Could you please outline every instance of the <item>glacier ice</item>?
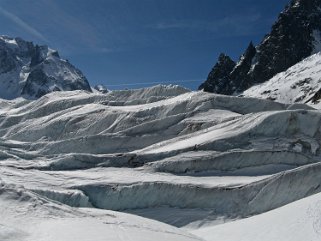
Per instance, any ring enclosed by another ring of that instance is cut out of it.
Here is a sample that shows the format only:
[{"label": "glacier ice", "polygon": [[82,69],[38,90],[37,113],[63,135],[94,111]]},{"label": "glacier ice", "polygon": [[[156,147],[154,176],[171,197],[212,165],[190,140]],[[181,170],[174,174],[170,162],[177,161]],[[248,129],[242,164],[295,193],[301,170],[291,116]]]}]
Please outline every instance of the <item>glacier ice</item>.
[{"label": "glacier ice", "polygon": [[[215,224],[262,214],[289,205],[293,202],[320,193],[321,168],[320,161],[320,131],[321,115],[319,110],[304,104],[280,103],[263,99],[228,96],[189,91],[179,86],[158,86],[150,88],[126,91],[112,91],[105,93],[78,91],[50,93],[36,100],[0,100],[0,108],[0,212],[8,221],[0,220],[0,237],[12,236],[11,240],[26,240],[27,235],[40,235],[32,240],[42,240],[43,235],[30,226],[21,226],[22,222],[30,218],[36,223],[49,217],[56,217],[39,227],[45,231],[55,226],[60,231],[64,223],[78,229],[87,225],[96,225],[101,235],[114,228],[114,223],[125,222],[124,229],[132,233],[139,240],[138,230],[154,235],[158,226],[162,226],[161,241],[168,236],[168,240],[202,240],[183,229],[187,227],[202,228],[205,224],[211,227]],[[150,219],[159,220],[178,227],[166,225]],[[125,240],[118,237],[120,231],[116,231],[115,240]],[[123,212],[144,216],[148,219],[127,214]],[[60,240],[68,240],[68,234]],[[117,217],[114,221],[110,220],[113,215]],[[103,231],[104,224],[109,228]]]}]

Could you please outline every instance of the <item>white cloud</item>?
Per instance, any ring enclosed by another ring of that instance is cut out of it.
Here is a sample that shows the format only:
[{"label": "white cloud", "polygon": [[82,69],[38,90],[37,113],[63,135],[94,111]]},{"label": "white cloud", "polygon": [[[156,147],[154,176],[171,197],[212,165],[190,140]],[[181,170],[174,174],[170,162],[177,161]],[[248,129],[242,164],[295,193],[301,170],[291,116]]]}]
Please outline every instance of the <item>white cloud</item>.
[{"label": "white cloud", "polygon": [[153,28],[158,30],[179,29],[186,29],[202,31],[206,31],[218,34],[225,35],[227,32],[231,35],[243,35],[249,34],[256,31],[256,26],[259,22],[262,16],[258,13],[254,13],[256,14],[243,15],[227,16],[223,18],[211,21],[195,20],[180,20],[182,21],[177,20],[166,22],[162,22],[152,25],[148,25],[148,27]]},{"label": "white cloud", "polygon": [[1,14],[13,22],[21,28],[28,33],[41,40],[45,42],[48,42],[48,40],[38,31],[20,18],[12,13],[0,7],[0,14]]}]

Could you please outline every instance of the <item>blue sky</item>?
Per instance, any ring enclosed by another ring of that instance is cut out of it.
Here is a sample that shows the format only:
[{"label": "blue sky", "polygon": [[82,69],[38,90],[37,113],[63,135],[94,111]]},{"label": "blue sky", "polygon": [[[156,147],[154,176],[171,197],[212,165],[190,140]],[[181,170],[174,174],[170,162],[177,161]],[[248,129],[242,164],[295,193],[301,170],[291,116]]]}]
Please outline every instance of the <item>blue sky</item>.
[{"label": "blue sky", "polygon": [[179,84],[195,89],[206,77],[221,52],[227,53],[236,61],[252,39],[257,45],[270,29],[278,14],[290,0],[0,0],[0,34],[20,37],[41,44],[46,44],[59,51],[61,55],[83,71],[92,85],[102,83],[111,89],[135,88],[152,85],[159,82]]}]

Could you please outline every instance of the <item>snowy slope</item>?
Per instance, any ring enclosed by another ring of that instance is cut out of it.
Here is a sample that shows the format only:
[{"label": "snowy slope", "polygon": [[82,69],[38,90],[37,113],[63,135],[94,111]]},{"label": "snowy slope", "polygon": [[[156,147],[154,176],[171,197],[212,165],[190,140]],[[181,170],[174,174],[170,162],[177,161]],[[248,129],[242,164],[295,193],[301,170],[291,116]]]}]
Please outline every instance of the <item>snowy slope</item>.
[{"label": "snowy slope", "polygon": [[[321,192],[320,134],[321,112],[305,104],[289,105],[261,99],[226,96],[200,92],[192,92],[181,87],[160,85],[151,88],[122,91],[111,91],[105,94],[80,91],[50,93],[36,100],[17,99],[13,100],[0,100],[0,178],[2,182],[0,194],[0,216],[0,236],[10,240],[89,240],[94,233],[98,240],[150,240],[207,240],[211,235],[211,228],[204,235],[203,228],[268,212],[298,200]],[[190,230],[201,229],[195,236]],[[66,231],[65,226],[72,227]],[[21,225],[27,221],[29,225]]]},{"label": "snowy slope", "polygon": [[243,95],[248,97],[252,97],[268,99],[274,100],[278,102],[287,103],[308,103],[314,105],[319,103],[320,94],[319,93],[321,89],[321,53],[318,53],[300,62],[287,70],[277,75],[268,81],[262,84],[254,86],[244,92]]},{"label": "snowy slope", "polygon": [[277,209],[257,216],[238,221],[233,222],[223,225],[212,227],[206,227],[192,232],[205,240],[210,241],[224,240],[225,241],[269,241],[274,240],[291,241],[314,240],[321,240],[321,194],[316,194],[316,195],[306,198]]},{"label": "snowy slope", "polygon": [[1,216],[0,225],[0,240],[13,241],[29,240],[36,241],[68,241],[72,240],[83,241],[97,240],[98,241],[125,241],[129,240],[136,241],[164,240],[175,241],[193,241],[202,240],[195,236],[171,226],[136,216],[110,211],[106,211],[90,209],[74,209],[59,203],[52,202],[20,187],[1,183],[0,186],[0,212]]}]

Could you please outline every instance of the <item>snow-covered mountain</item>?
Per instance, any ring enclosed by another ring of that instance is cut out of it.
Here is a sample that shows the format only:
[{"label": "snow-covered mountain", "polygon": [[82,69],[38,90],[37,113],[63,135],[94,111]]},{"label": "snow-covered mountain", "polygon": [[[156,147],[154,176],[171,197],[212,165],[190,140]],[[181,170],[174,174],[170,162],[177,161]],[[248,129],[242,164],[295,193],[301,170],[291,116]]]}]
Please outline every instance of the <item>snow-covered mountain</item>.
[{"label": "snow-covered mountain", "polygon": [[151,241],[240,241],[277,240],[284,241],[321,240],[321,126],[321,53],[311,54],[321,49],[321,0],[292,0],[261,44],[255,47],[251,42],[238,64],[222,53],[203,87],[208,91],[233,95],[247,89],[240,97],[191,90],[175,85],[161,85],[140,89],[111,91],[99,84],[92,90],[83,74],[67,61],[61,59],[58,53],[45,46],[38,46],[18,38],[0,37],[0,241],[93,241]]},{"label": "snow-covered mountain", "polygon": [[295,65],[291,67],[287,70],[277,75],[265,83],[254,86],[245,91],[242,95],[249,97],[263,98],[273,100],[278,102],[287,103],[307,103],[319,106],[321,95],[321,52],[311,56]]},{"label": "snow-covered mountain", "polygon": [[[151,88],[121,91],[111,91],[105,94],[80,91],[50,93],[36,100],[0,100],[0,240],[17,241],[29,241],[70,240],[89,241],[93,235],[96,240],[138,240],[174,241],[189,240],[237,240],[258,241],[260,229],[255,225],[268,225],[269,236],[284,240],[291,234],[291,241],[302,241],[301,236],[292,235],[292,216],[296,220],[313,215],[313,220],[295,226],[295,231],[305,233],[309,230],[311,240],[319,240],[318,230],[314,228],[315,220],[320,220],[321,214],[317,212],[305,213],[303,208],[298,214],[297,208],[306,204],[313,205],[320,199],[321,185],[320,128],[321,112],[303,104],[291,105],[261,99],[226,96],[202,92],[192,92],[178,86],[159,86]],[[282,221],[285,228],[280,231],[278,218],[285,213],[295,213]],[[291,203],[314,194],[318,194],[298,204]],[[229,227],[239,227],[234,234]],[[246,225],[248,232],[240,230]],[[275,209],[271,215],[267,212]]]},{"label": "snow-covered mountain", "polygon": [[210,92],[232,95],[240,93],[252,86],[256,84],[265,82],[277,74],[285,70],[309,56],[321,50],[321,0],[292,0],[282,13],[279,16],[270,33],[266,35],[262,42],[255,47],[251,42],[248,47],[237,63],[231,60],[222,62],[220,57],[218,62],[211,71],[206,81],[198,88]]},{"label": "snow-covered mountain", "polygon": [[5,36],[0,36],[0,98],[9,99],[13,99],[22,96],[26,98],[38,98],[53,91],[59,91],[82,90],[91,91],[91,89],[86,78],[80,71],[67,61],[60,58],[58,52],[47,47],[35,45],[31,42],[24,41],[20,38],[12,38]]}]

